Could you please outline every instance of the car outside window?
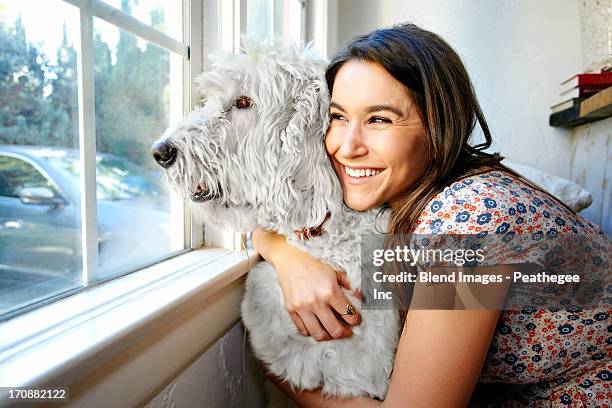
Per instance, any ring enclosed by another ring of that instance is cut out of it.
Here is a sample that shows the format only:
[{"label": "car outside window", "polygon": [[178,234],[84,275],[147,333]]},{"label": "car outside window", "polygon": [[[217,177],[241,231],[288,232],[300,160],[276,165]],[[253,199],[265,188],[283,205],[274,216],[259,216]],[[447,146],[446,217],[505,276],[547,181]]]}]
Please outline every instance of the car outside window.
[{"label": "car outside window", "polygon": [[25,188],[45,188],[58,195],[57,191],[50,181],[30,164],[21,159],[9,156],[4,156],[0,155],[0,196],[19,198],[19,191]]}]

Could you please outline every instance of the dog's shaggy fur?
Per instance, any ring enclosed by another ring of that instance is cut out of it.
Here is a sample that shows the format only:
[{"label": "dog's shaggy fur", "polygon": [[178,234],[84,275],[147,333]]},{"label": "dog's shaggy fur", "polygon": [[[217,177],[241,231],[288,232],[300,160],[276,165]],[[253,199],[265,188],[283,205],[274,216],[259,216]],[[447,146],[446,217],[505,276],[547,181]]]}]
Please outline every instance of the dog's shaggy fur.
[{"label": "dog's shaggy fur", "polygon": [[[167,169],[167,179],[181,194],[203,210],[208,221],[238,231],[247,231],[257,226],[287,235],[288,241],[338,269],[346,270],[352,288],[360,288],[360,235],[386,229],[386,222],[377,218],[377,211],[354,212],[343,205],[341,187],[326,155],[323,141],[328,122],[328,93],[324,75],[324,61],[318,60],[310,48],[284,47],[252,44],[246,46],[246,54],[216,56],[211,70],[202,74],[199,82],[203,105],[165,134],[162,140],[173,145],[179,151],[175,163]],[[301,390],[322,387],[323,394],[344,397],[363,395],[385,398],[398,339],[399,313],[390,310],[382,311],[362,310],[362,323],[354,328],[351,338],[321,342],[299,334],[285,307],[277,273],[269,263],[259,263],[248,275],[241,313],[256,356],[267,365],[272,373]],[[321,236],[300,241],[294,234],[295,229],[312,228],[323,224],[324,232]],[[254,102],[247,108],[240,108],[235,101],[246,95]],[[359,308],[360,303],[347,290],[346,295]]]}]

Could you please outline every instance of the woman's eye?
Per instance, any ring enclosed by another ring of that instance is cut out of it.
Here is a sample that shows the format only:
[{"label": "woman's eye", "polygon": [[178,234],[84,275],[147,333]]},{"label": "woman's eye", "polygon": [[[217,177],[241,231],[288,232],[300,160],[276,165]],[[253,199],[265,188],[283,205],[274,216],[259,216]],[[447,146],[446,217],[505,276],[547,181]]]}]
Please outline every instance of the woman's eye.
[{"label": "woman's eye", "polygon": [[331,113],[330,115],[330,119],[333,120],[342,120],[343,118],[340,114],[336,113]]},{"label": "woman's eye", "polygon": [[235,100],[235,107],[239,109],[246,109],[252,106],[252,100],[247,96],[241,96]]},{"label": "woman's eye", "polygon": [[370,120],[371,123],[391,123],[391,120],[388,119],[383,117],[379,117],[375,116],[377,117],[372,117]]}]

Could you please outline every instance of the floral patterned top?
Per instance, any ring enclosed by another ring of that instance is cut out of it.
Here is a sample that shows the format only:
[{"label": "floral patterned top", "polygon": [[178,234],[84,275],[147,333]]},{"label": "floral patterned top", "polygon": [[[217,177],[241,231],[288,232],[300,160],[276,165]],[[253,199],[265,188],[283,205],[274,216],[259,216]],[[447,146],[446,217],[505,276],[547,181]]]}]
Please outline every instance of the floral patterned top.
[{"label": "floral patterned top", "polygon": [[[480,377],[480,388],[488,406],[593,406],[610,407],[612,403],[612,305],[609,266],[607,258],[593,261],[605,271],[604,292],[596,306],[585,308],[569,305],[564,308],[527,307],[522,310],[505,310],[501,312],[496,331]],[[558,234],[584,234],[609,255],[612,245],[601,229],[565,207],[548,195],[504,172],[494,171],[462,179],[447,187],[433,199],[416,222],[415,234],[503,234],[510,237],[514,234],[522,234],[535,241]],[[578,254],[578,262],[586,262],[587,254]]]}]

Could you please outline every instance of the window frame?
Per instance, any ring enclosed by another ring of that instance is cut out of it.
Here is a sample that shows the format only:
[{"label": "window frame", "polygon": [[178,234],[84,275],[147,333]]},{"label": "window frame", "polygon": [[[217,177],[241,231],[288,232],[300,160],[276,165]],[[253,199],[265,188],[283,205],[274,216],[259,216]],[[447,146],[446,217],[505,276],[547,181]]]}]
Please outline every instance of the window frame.
[{"label": "window frame", "polygon": [[[118,28],[124,30],[181,58],[180,69],[176,69],[181,83],[175,84],[181,111],[169,120],[178,120],[191,111],[198,101],[194,86],[196,75],[203,70],[203,7],[221,0],[182,0],[177,6],[181,7],[182,41],[172,38],[143,22],[100,0],[58,0],[75,7],[78,14],[78,37],[76,42],[78,103],[80,192],[81,260],[82,264],[81,285],[57,295],[5,313],[0,318],[1,322],[63,299],[90,287],[99,285],[149,267],[165,260],[205,246],[233,249],[241,248],[235,234],[219,229],[205,235],[205,226],[191,214],[187,205],[179,196],[173,194],[172,198],[182,209],[176,224],[182,229],[183,249],[121,271],[110,277],[98,279],[98,254],[96,158],[94,59],[93,50],[94,16]],[[218,45],[210,42],[210,48]],[[172,71],[173,62],[171,57],[170,62]]]},{"label": "window frame", "polygon": [[[79,135],[80,177],[79,183],[80,191],[82,284],[63,293],[4,314],[1,320],[6,320],[72,295],[88,287],[105,283],[198,248],[207,247],[241,250],[245,247],[247,235],[229,232],[204,223],[191,214],[188,205],[182,203],[182,223],[184,249],[122,271],[108,278],[98,279],[98,250],[96,172],[95,94],[93,45],[94,17],[101,19],[115,27],[124,30],[169,52],[182,57],[181,78],[182,116],[189,113],[199,102],[194,86],[196,76],[203,71],[206,56],[216,51],[240,53],[240,42],[246,31],[247,0],[181,0],[182,16],[182,42],[163,33],[143,22],[100,0],[58,0],[77,8],[79,29],[76,45],[77,60],[78,114]],[[302,6],[300,20],[304,23],[305,0],[295,0]],[[273,0],[269,11],[273,17],[276,2],[284,0]],[[223,17],[230,17],[231,24],[219,21]]]},{"label": "window frame", "polygon": [[[217,340],[239,320],[241,296],[243,292],[244,276],[259,259],[259,255],[244,245],[244,236],[204,225],[185,210],[185,239],[189,245],[186,252],[142,267],[117,279],[100,282],[68,292],[60,298],[49,299],[43,306],[0,323],[0,385],[15,387],[39,387],[61,384],[71,387],[101,367],[121,363],[111,376],[101,374],[91,389],[77,388],[78,402],[84,405],[99,403],[101,397],[110,406],[136,406],[145,400]],[[195,76],[201,72],[207,55],[216,50],[223,50],[223,34],[219,18],[223,0],[183,0],[183,43],[188,45],[188,60],[184,60],[182,68],[183,112],[187,113],[199,102],[193,86]],[[93,64],[83,60],[91,50],[92,38],[81,35],[79,41],[79,124],[88,132],[80,132],[82,157],[81,184],[88,191],[80,193],[88,200],[86,206],[89,228],[82,235],[82,240],[88,242],[95,236],[95,145],[93,101]],[[240,39],[246,28],[246,0],[232,0],[231,51],[237,52]],[[95,7],[80,11],[81,33],[93,36],[93,17],[98,6],[103,10],[115,9],[97,0],[63,0],[69,4]],[[125,14],[119,20],[145,31],[153,28]],[[153,332],[164,339],[153,346],[145,341]],[[0,388],[0,405],[8,400],[7,388]],[[94,264],[95,256],[88,259],[90,267]],[[176,321],[187,321],[178,328]],[[88,85],[91,93],[83,94]],[[303,22],[305,5],[302,0]]]}]

